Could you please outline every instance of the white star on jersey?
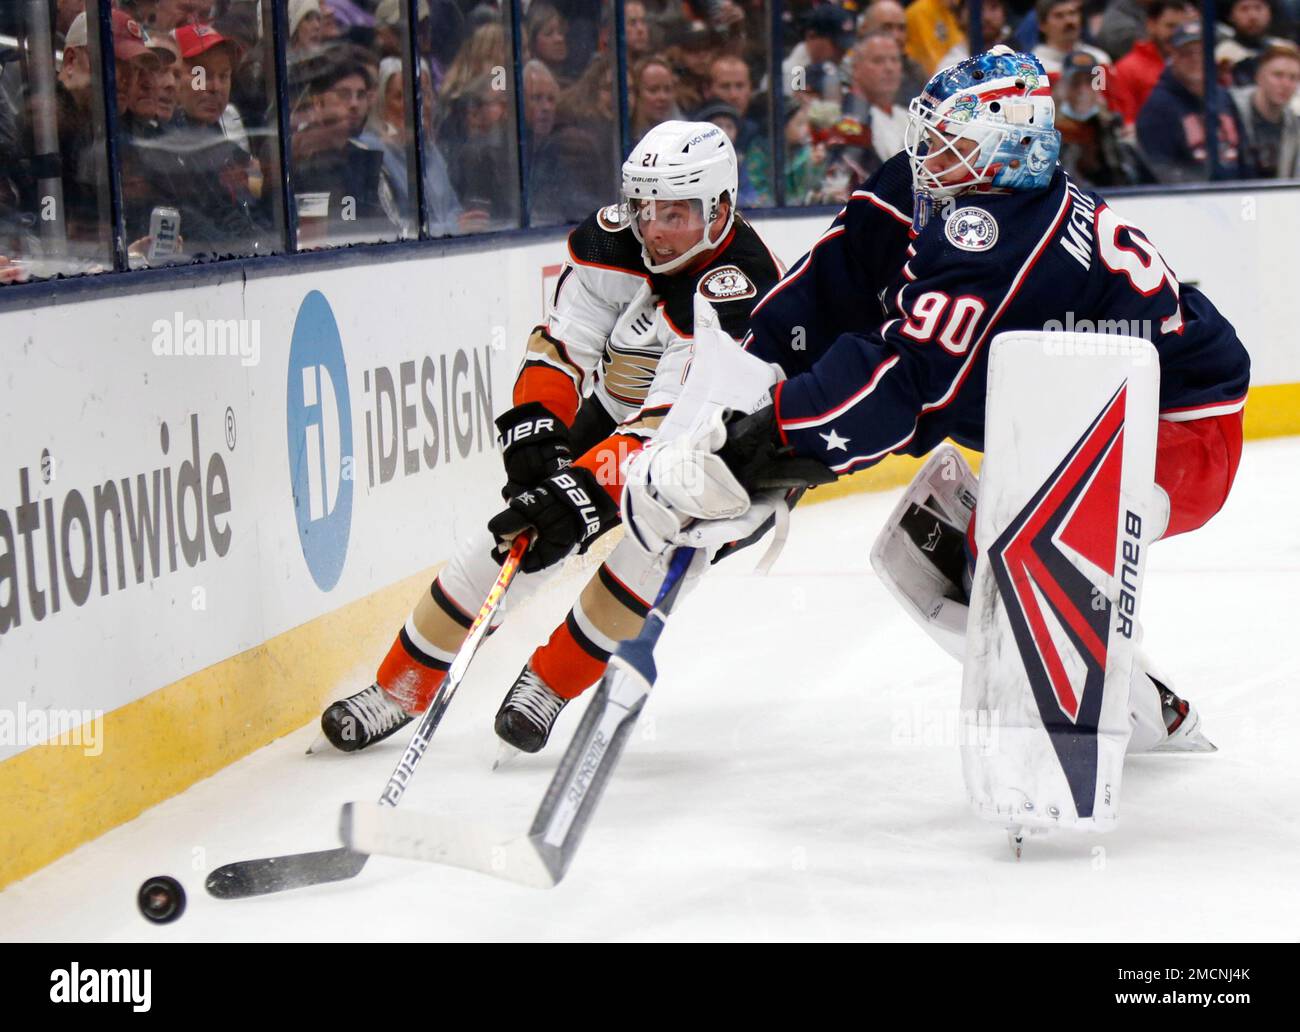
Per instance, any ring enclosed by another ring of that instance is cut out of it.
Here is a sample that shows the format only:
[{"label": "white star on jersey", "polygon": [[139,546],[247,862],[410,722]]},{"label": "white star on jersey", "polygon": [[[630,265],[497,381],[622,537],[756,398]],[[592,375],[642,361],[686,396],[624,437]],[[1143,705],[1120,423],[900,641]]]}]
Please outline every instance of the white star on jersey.
[{"label": "white star on jersey", "polygon": [[851,439],[840,437],[834,429],[828,434],[818,433],[826,443],[827,450],[842,450],[847,451],[847,445]]}]

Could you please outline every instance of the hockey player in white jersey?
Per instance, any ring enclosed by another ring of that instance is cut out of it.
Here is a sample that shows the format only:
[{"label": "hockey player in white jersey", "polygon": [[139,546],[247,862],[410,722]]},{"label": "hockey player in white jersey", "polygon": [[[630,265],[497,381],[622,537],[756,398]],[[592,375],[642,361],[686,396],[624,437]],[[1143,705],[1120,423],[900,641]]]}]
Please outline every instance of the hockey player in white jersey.
[{"label": "hockey player in white jersey", "polygon": [[[324,710],[323,735],[341,751],[357,751],[392,734],[429,706],[499,568],[495,541],[530,526],[535,538],[507,604],[516,605],[540,584],[544,570],[572,552],[582,553],[617,521],[624,463],[650,438],[680,389],[691,346],[697,298],[710,303],[724,332],[742,338],[751,308],[781,276],[780,265],[735,207],[738,178],[736,156],[727,135],[711,124],[671,121],[655,127],[639,142],[623,167],[623,202],[600,209],[573,231],[545,323],[533,329],[513,393],[513,406],[496,420],[505,464],[507,510],[492,521],[492,531],[469,538],[414,608],[381,664],[374,684]],[[600,678],[616,643],[637,633],[662,576],[635,547],[622,542],[598,569],[561,625],[533,654],[508,692],[495,720],[496,731],[508,744],[529,753],[541,749],[562,707]]]}]

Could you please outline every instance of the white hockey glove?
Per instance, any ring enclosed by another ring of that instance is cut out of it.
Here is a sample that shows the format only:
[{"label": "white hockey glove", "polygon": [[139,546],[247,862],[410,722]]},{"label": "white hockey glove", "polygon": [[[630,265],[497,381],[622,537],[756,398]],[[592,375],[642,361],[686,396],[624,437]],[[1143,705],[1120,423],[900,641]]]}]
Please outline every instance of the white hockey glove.
[{"label": "white hockey glove", "polygon": [[627,531],[643,550],[654,556],[677,544],[684,528],[694,520],[726,520],[743,515],[750,508],[750,497],[716,451],[726,442],[726,428],[722,413],[717,411],[693,432],[667,441],[653,443],[632,458],[628,468],[621,502]]}]

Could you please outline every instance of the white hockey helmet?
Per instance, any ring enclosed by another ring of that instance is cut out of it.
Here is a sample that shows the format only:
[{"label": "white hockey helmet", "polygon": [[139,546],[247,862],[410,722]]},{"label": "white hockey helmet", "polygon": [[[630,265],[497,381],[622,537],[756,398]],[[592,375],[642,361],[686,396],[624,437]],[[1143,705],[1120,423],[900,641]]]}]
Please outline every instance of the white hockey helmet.
[{"label": "white hockey helmet", "polygon": [[[670,273],[683,267],[700,254],[719,245],[730,231],[733,224],[738,190],[738,166],[733,146],[727,134],[713,123],[670,120],[655,126],[637,144],[622,168],[622,199],[634,233],[642,245],[643,259],[647,268],[653,273]],[[695,200],[699,202],[705,230],[702,239],[685,253],[662,264],[656,264],[645,245],[640,226],[642,217],[654,218],[653,201]],[[714,237],[710,235],[710,227],[717,216],[724,196],[730,201],[726,220]]]}]

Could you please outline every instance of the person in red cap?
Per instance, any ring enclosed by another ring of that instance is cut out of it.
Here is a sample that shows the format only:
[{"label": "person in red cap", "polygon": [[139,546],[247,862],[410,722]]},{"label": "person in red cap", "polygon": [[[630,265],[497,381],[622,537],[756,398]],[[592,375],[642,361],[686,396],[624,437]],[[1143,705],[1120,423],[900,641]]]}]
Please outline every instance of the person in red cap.
[{"label": "person in red cap", "polygon": [[211,126],[219,124],[229,102],[235,68],[243,52],[239,43],[224,36],[211,26],[199,24],[188,24],[177,27],[174,33],[184,64],[180,96],[181,106],[188,121],[203,126]]},{"label": "person in red cap", "polygon": [[125,119],[123,131],[135,132],[132,122],[152,119],[156,112],[157,75],[163,64],[172,60],[174,56],[166,49],[150,47],[142,25],[126,11],[114,9],[112,13],[112,39],[116,71],[116,93],[118,112]]},{"label": "person in red cap", "polygon": [[158,205],[179,209],[186,255],[244,255],[270,250],[274,242],[264,201],[253,195],[249,178],[256,169],[249,152],[227,133],[222,121],[228,107],[234,70],[243,52],[240,44],[207,25],[190,23],[178,26],[173,34],[181,57],[179,112],[171,123],[148,132],[141,129],[123,153],[123,188],[128,234],[132,239],[147,235],[151,213]]}]

